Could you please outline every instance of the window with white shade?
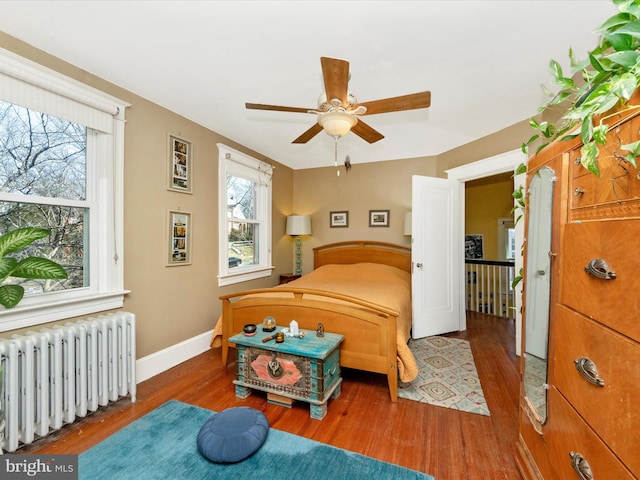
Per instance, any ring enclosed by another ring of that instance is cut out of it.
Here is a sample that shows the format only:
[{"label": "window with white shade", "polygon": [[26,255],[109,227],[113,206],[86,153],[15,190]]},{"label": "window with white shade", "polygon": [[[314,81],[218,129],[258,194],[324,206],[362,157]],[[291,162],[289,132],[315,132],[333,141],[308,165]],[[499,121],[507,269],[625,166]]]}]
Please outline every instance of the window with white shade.
[{"label": "window with white shade", "polygon": [[498,218],[498,238],[499,260],[504,261],[511,261],[515,259],[516,248],[515,239],[515,223],[512,217]]},{"label": "window with white shade", "polygon": [[15,308],[5,310],[0,306],[0,332],[121,307],[125,293],[123,282],[123,212],[124,112],[128,105],[124,102],[7,51],[0,50],[0,234],[21,227],[41,227],[51,230],[49,237],[33,244],[22,255],[32,254],[50,258],[64,267],[68,275],[67,280],[30,281],[8,278],[6,282],[21,283],[25,289],[25,297]]},{"label": "window with white shade", "polygon": [[271,264],[271,182],[273,167],[268,164],[222,144],[218,144],[219,152],[219,245],[219,285],[227,285],[271,275],[273,268]]}]

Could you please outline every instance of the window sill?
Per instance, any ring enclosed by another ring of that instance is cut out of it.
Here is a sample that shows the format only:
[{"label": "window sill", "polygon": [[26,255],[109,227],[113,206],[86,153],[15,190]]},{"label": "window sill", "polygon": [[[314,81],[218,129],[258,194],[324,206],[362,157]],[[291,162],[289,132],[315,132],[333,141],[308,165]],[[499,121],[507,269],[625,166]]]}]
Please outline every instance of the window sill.
[{"label": "window sill", "polygon": [[222,275],[218,275],[218,286],[225,286],[265,277],[271,276],[272,271],[276,268],[272,266],[265,269],[247,271],[235,273],[229,273]]},{"label": "window sill", "polygon": [[124,296],[129,290],[121,290],[113,292],[83,296],[82,298],[66,299],[39,304],[20,304],[12,309],[0,311],[0,332],[3,332],[66,319],[123,307]]}]

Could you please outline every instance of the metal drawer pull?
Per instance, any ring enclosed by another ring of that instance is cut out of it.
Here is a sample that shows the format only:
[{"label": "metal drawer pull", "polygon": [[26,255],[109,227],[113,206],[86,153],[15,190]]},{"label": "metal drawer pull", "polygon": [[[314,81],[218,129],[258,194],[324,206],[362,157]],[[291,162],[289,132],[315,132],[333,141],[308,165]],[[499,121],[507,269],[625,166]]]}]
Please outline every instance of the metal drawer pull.
[{"label": "metal drawer pull", "polygon": [[594,385],[601,387],[605,386],[604,380],[599,376],[597,368],[594,362],[587,357],[583,356],[574,361],[576,368],[581,375],[588,381]]},{"label": "metal drawer pull", "polygon": [[586,191],[585,189],[577,188],[575,188],[574,191],[574,195],[577,196],[584,195]]},{"label": "metal drawer pull", "polygon": [[616,272],[610,270],[609,266],[605,260],[598,258],[596,258],[591,260],[585,268],[585,272],[598,278],[606,280],[612,280],[616,278]]},{"label": "metal drawer pull", "polygon": [[571,461],[572,467],[578,476],[579,480],[593,480],[593,475],[589,464],[585,458],[579,453],[570,452]]}]

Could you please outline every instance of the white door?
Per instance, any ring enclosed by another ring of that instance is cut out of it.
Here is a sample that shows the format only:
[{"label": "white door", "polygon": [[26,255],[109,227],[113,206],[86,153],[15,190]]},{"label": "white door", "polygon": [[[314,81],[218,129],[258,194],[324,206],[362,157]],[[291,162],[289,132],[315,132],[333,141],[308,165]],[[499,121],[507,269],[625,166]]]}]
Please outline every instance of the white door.
[{"label": "white door", "polygon": [[460,197],[461,181],[419,176],[412,176],[412,279],[413,319],[412,338],[420,338],[460,330],[464,316],[464,299],[460,289],[463,266]]}]

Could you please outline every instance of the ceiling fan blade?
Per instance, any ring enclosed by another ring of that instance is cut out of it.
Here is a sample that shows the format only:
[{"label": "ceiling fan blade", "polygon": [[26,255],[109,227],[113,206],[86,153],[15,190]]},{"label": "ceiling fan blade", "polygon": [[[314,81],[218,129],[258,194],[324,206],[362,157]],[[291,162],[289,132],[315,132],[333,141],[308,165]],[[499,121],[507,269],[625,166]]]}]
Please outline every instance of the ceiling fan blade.
[{"label": "ceiling fan blade", "polygon": [[247,109],[263,110],[278,111],[288,112],[303,113],[310,113],[308,112],[316,109],[310,108],[290,107],[284,106],[266,105],[262,104],[248,103],[244,103]]},{"label": "ceiling fan blade", "polygon": [[353,107],[363,106],[367,108],[367,112],[362,115],[368,115],[416,109],[427,108],[431,105],[431,91],[426,91],[417,93],[401,96],[360,103]]},{"label": "ceiling fan blade", "polygon": [[369,143],[374,143],[384,138],[384,136],[380,133],[364,122],[359,118],[358,121],[351,129],[351,131]]},{"label": "ceiling fan blade", "polygon": [[292,143],[297,144],[302,144],[306,143],[314,137],[319,133],[323,131],[323,128],[316,122],[314,125],[293,141]]},{"label": "ceiling fan blade", "polygon": [[329,103],[333,99],[339,99],[344,107],[346,105],[349,74],[349,63],[344,60],[325,57],[321,57],[321,63],[327,100]]}]

